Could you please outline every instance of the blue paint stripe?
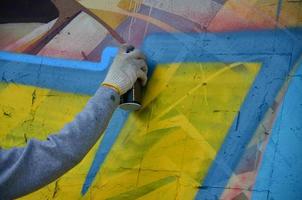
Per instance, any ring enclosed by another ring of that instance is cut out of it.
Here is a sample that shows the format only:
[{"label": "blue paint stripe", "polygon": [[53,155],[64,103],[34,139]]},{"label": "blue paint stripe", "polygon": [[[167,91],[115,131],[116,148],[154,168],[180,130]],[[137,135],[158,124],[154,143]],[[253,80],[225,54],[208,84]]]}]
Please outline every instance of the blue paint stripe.
[{"label": "blue paint stripe", "polygon": [[[269,195],[269,199],[281,200],[284,199],[302,199],[302,191],[301,193],[302,180],[301,176],[302,162],[301,158],[302,156],[302,102],[302,64],[301,64],[297,71],[292,77],[292,79],[277,116],[276,120],[272,129],[271,137],[264,152],[263,158],[254,188],[256,190],[260,189],[270,191]],[[253,199],[257,200],[257,196],[252,195]]]},{"label": "blue paint stripe", "polygon": [[129,113],[123,110],[119,109],[114,113],[114,114],[107,129],[106,130],[104,137],[101,142],[95,155],[94,159],[87,175],[81,191],[82,195],[83,195],[87,192],[94,180],[101,167],[103,162],[104,162],[107,155],[111,149],[127,119]]},{"label": "blue paint stripe", "polygon": [[44,65],[63,68],[68,68],[76,70],[83,70],[102,71],[106,69],[109,65],[112,58],[117,54],[118,50],[118,48],[114,47],[108,47],[106,48],[105,48],[102,54],[102,59],[100,63],[94,62],[84,61],[68,59],[58,58],[49,57],[36,55],[23,54],[3,51],[0,51],[0,60],[4,61],[15,62],[21,62],[25,64],[31,64]]},{"label": "blue paint stripe", "polygon": [[102,59],[99,63],[93,62],[71,60],[67,59],[53,58],[8,52],[0,51],[0,81],[5,82],[11,82],[58,90],[66,92],[86,94],[92,95],[97,89],[102,81],[103,81],[108,70],[108,67],[116,54],[117,54],[118,49],[114,47],[107,47],[102,54]]}]

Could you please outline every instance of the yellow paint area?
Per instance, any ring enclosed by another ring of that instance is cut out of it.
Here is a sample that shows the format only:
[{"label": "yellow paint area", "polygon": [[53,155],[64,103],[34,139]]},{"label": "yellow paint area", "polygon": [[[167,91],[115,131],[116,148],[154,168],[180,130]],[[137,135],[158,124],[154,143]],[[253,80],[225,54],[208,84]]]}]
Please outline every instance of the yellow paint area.
[{"label": "yellow paint area", "polygon": [[280,23],[285,25],[287,27],[297,27],[302,26],[302,1],[282,1],[282,5],[280,15]]},{"label": "yellow paint area", "polygon": [[[250,87],[260,68],[260,63],[233,63],[229,64],[217,63],[175,63],[157,66],[145,92],[143,103],[143,109],[130,115],[118,138],[103,164],[90,189],[85,196],[81,196],[81,190],[87,174],[91,166],[98,144],[91,150],[82,162],[55,182],[21,199],[179,199],[193,199],[200,185],[216,155]],[[81,95],[65,93],[36,87],[13,84],[0,83],[0,145],[6,148],[25,145],[25,141],[33,137],[44,140],[49,134],[59,130],[77,114],[85,105],[89,97]]]},{"label": "yellow paint area", "polygon": [[115,144],[107,157],[89,192],[90,199],[193,199],[197,191],[225,137],[260,67],[258,63],[235,63],[231,64],[213,63],[174,63],[176,64],[158,65],[148,85],[143,103],[143,109],[130,115]]},{"label": "yellow paint area", "polygon": [[80,112],[88,100],[88,96],[78,95],[59,92],[51,90],[34,87],[15,84],[9,84],[1,83],[0,92],[0,107],[2,112],[0,116],[0,139],[1,137],[0,146],[7,148],[18,145],[19,146],[25,144],[25,138],[35,137],[38,139],[45,139],[49,133],[57,131],[64,126],[64,124],[72,120],[76,113]]},{"label": "yellow paint area", "polygon": [[90,9],[93,13],[105,22],[111,27],[115,29],[116,28],[125,20],[127,16],[120,14],[119,14],[115,12],[106,11],[94,9]]},{"label": "yellow paint area", "polygon": [[126,15],[116,12],[117,9],[123,9],[121,10],[131,11],[138,8],[137,7],[138,3],[136,1],[128,0],[123,0],[103,1],[93,0],[90,0],[86,1],[78,1],[85,7],[86,7],[111,27],[113,28],[117,28],[127,17]]},{"label": "yellow paint area", "polygon": [[229,0],[223,5],[222,9],[217,13],[226,14],[233,13],[235,17],[241,20],[245,20],[246,22],[250,22],[254,24],[258,24],[261,27],[265,28],[275,27],[276,25],[280,28],[293,27],[302,26],[302,1],[291,1],[283,0],[281,3],[280,11],[279,15],[279,19],[277,21],[278,15],[277,17],[278,12],[279,0],[268,0],[264,1],[252,0],[240,0],[242,1],[234,0]]}]

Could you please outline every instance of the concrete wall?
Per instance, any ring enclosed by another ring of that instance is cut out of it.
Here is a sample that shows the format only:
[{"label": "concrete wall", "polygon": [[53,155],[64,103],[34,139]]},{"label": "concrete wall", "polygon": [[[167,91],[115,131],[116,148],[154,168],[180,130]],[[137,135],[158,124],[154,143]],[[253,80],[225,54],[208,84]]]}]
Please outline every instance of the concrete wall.
[{"label": "concrete wall", "polygon": [[[131,113],[117,109],[105,133],[81,163],[55,182],[22,199],[234,199],[302,199],[301,162],[302,128],[301,74],[302,36],[302,1],[279,0],[257,1],[182,0],[145,1],[125,0],[85,0],[77,2],[70,0],[63,0],[55,3],[59,11],[59,18],[46,23],[16,23],[0,24],[0,63],[0,147],[7,148],[25,145],[30,138],[46,139],[47,135],[57,132],[78,113],[103,80],[108,68],[112,54],[109,47],[117,47],[122,40],[143,49],[148,58],[150,80],[145,90],[142,111]],[[35,54],[30,56],[16,53]]]}]

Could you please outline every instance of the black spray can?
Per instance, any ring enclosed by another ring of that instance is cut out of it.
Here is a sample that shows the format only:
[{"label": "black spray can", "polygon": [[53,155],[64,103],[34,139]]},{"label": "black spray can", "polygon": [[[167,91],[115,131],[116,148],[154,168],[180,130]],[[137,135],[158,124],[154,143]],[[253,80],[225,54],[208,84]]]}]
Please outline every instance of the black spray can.
[{"label": "black spray can", "polygon": [[125,109],[123,110],[135,111],[140,109],[141,108],[142,92],[142,86],[139,80],[137,80],[134,85],[128,92],[121,96],[120,101],[120,108]]},{"label": "black spray can", "polygon": [[[125,109],[123,110],[135,111],[140,109],[141,108],[142,92],[142,86],[139,80],[137,80],[134,84],[132,88],[127,92],[123,95],[121,96],[120,101],[120,108]],[[126,53],[128,53],[134,50],[135,48],[134,46],[130,45],[129,45],[126,50]]]}]

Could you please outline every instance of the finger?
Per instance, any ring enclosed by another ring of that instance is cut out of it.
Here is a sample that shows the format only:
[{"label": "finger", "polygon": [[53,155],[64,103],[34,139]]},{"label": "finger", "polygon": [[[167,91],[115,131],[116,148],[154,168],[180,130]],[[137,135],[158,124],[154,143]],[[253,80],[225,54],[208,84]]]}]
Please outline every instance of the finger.
[{"label": "finger", "polygon": [[119,53],[121,54],[122,53],[128,53],[134,50],[135,48],[135,47],[126,43],[127,44],[122,44],[119,49]]},{"label": "finger", "polygon": [[119,54],[124,53],[125,53],[127,48],[128,44],[122,44],[119,49]]},{"label": "finger", "polygon": [[138,68],[147,73],[148,69],[147,65],[145,60],[139,59],[135,59],[137,60],[134,60],[136,66],[138,66]]},{"label": "finger", "polygon": [[134,49],[134,50],[128,53],[127,52],[127,57],[132,58],[138,59],[142,59],[145,60],[146,58],[144,54],[139,50],[138,49]]},{"label": "finger", "polygon": [[140,79],[144,87],[146,85],[148,77],[147,79],[147,73],[141,70],[138,70],[137,73],[137,78]]}]

